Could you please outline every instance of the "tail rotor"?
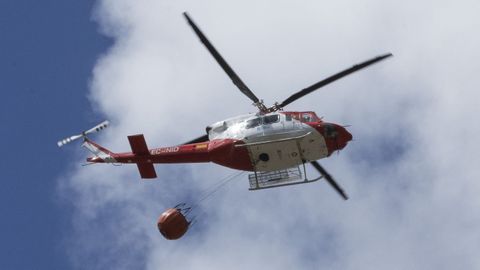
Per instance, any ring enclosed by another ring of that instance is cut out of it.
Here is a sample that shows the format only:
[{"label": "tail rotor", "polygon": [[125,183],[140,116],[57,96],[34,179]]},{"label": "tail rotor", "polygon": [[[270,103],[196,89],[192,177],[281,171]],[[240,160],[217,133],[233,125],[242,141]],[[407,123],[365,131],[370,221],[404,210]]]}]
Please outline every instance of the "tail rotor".
[{"label": "tail rotor", "polygon": [[71,142],[81,138],[85,138],[87,134],[95,133],[100,131],[104,129],[109,125],[109,121],[105,121],[88,130],[84,131],[80,134],[71,136],[57,142],[58,147],[61,147]]}]

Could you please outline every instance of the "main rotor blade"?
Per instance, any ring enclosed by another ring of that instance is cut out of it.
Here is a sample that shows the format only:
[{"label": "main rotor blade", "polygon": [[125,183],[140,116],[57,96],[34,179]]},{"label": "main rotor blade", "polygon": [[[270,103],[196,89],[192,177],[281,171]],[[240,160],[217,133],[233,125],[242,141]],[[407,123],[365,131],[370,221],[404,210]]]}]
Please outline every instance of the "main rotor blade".
[{"label": "main rotor blade", "polygon": [[394,56],[390,53],[382,55],[356,65],[352,67],[342,71],[323,80],[304,89],[303,89],[292,95],[280,104],[279,107],[283,107],[312,92],[322,87],[335,81],[352,73],[382,60],[389,57]]},{"label": "main rotor blade", "polygon": [[311,161],[311,163],[320,173],[335,190],[346,200],[348,200],[348,197],[344,191],[335,181],[329,173],[316,161]]},{"label": "main rotor blade", "polygon": [[207,134],[202,136],[187,142],[182,144],[183,145],[196,143],[205,142],[209,140],[209,138]]},{"label": "main rotor blade", "polygon": [[239,88],[241,92],[251,99],[254,103],[258,103],[259,99],[255,95],[245,84],[240,78],[233,70],[218,52],[207,38],[196,25],[186,12],[182,13],[190,25],[201,41],[205,46],[218,63],[231,79],[234,84]]}]

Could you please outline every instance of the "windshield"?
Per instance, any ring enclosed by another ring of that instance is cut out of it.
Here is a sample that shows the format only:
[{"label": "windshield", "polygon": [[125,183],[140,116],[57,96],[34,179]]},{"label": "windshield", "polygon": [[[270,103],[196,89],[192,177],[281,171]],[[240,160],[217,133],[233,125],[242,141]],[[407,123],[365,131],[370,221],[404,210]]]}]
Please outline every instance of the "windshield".
[{"label": "windshield", "polygon": [[337,137],[338,133],[338,132],[335,126],[331,124],[324,124],[324,133],[327,138],[331,138],[333,139]]}]

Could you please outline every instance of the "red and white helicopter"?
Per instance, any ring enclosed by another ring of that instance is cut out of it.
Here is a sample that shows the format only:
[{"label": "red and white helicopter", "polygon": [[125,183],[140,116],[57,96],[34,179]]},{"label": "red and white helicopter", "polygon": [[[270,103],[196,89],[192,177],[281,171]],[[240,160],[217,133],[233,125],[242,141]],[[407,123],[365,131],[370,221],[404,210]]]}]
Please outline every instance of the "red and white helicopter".
[{"label": "red and white helicopter", "polygon": [[[297,92],[281,102],[268,107],[252,92],[227,63],[188,15],[184,13],[186,20],[203,44],[241,92],[247,96],[258,109],[257,113],[241,115],[214,123],[206,128],[207,134],[181,145],[149,149],[144,138],[143,134],[128,136],[132,152],[114,153],[92,141],[86,135],[103,129],[108,125],[106,121],[91,129],[57,142],[59,147],[74,140],[83,138],[83,146],[95,155],[86,159],[90,163],[129,163],[136,164],[142,178],[157,178],[153,164],[168,163],[189,163],[212,162],[234,169],[253,172],[249,176],[250,190],[254,190],[289,185],[308,183],[316,181],[323,177],[345,200],[349,198],[331,176],[317,161],[330,155],[336,151],[343,149],[353,137],[342,125],[325,122],[312,111],[283,111],[285,106],[310,93],[347,75],[392,56],[390,53],[379,56],[351,67]],[[305,163],[310,163],[321,175],[315,179],[306,179]]]}]

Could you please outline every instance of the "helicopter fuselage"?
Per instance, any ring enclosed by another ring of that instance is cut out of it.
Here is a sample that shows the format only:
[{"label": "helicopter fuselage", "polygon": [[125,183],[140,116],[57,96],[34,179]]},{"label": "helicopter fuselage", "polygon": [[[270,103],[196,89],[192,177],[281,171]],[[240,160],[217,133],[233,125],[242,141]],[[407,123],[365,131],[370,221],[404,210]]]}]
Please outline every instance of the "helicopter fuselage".
[{"label": "helicopter fuselage", "polygon": [[98,156],[88,159],[89,162],[112,163],[143,163],[147,164],[160,163],[184,163],[213,162],[223,166],[235,169],[249,171],[271,171],[289,168],[307,162],[330,156],[333,152],[343,149],[352,138],[351,134],[343,127],[339,125],[322,121],[314,112],[282,112],[263,114],[247,114],[217,122],[207,127],[208,141],[190,144],[149,149],[146,146],[143,135],[128,136],[132,149],[132,153],[108,153],[108,158],[102,158]]}]

